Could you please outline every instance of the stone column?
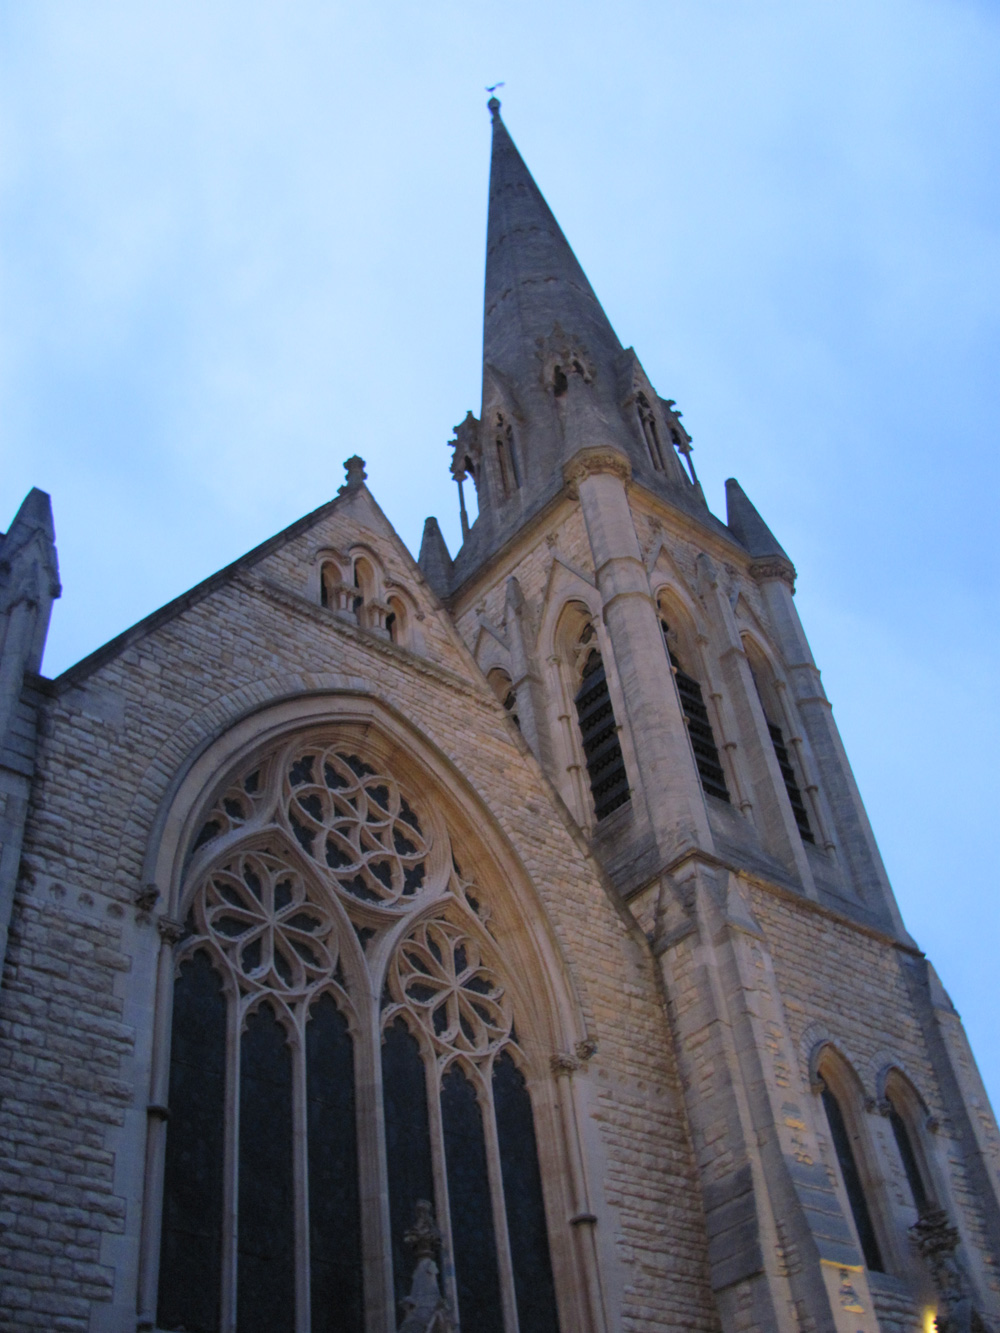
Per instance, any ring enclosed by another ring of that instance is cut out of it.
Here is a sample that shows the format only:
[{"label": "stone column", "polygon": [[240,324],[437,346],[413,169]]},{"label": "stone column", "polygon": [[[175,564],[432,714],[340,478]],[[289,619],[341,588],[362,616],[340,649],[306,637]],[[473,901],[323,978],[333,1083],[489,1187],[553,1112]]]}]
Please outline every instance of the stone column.
[{"label": "stone column", "polygon": [[740,877],[705,855],[694,851],[671,870],[673,911],[665,914],[654,947],[663,973],[705,1208],[709,1245],[710,1278],[725,1333],[751,1329],[798,1333],[804,1326],[830,1333],[879,1333],[862,1259],[820,1158],[812,1103],[803,1084],[765,938],[752,913]]}]

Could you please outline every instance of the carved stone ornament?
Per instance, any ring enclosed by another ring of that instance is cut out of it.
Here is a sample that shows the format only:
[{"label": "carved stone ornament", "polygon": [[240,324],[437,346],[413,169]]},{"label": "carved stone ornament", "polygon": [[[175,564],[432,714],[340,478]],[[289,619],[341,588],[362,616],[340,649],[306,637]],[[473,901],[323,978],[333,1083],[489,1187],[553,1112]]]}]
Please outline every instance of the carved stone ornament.
[{"label": "carved stone ornament", "polygon": [[438,1267],[433,1257],[441,1243],[442,1235],[434,1219],[432,1206],[428,1200],[417,1200],[416,1205],[416,1217],[414,1223],[404,1234],[404,1244],[414,1250],[416,1262],[409,1295],[403,1299],[404,1318],[399,1327],[399,1333],[450,1333],[454,1326],[448,1315],[447,1308],[438,1284]]},{"label": "carved stone ornament", "polygon": [[991,1333],[990,1328],[973,1306],[968,1279],[956,1254],[960,1239],[958,1229],[951,1224],[947,1211],[931,1203],[921,1208],[918,1221],[909,1229],[914,1245],[926,1264],[938,1293],[939,1307],[935,1323],[936,1333]]},{"label": "carved stone ornament", "polygon": [[359,489],[363,484],[367,477],[365,469],[365,462],[359,455],[354,455],[343,462],[346,474],[346,482],[338,490],[338,495]]},{"label": "carved stone ornament", "polygon": [[785,583],[794,591],[796,572],[791,562],[779,556],[773,556],[752,561],[749,570],[751,576],[758,584],[773,581],[780,581]]},{"label": "carved stone ornament", "polygon": [[176,944],[185,934],[184,924],[166,916],[161,916],[157,921],[157,929],[162,939],[170,945]]},{"label": "carved stone ornament", "polygon": [[581,1061],[575,1056],[565,1052],[557,1052],[550,1057],[550,1065],[552,1072],[556,1078],[571,1075],[581,1067]]},{"label": "carved stone ornament", "polygon": [[563,481],[568,485],[578,484],[592,474],[606,473],[616,476],[625,483],[630,482],[632,473],[631,465],[627,457],[617,449],[609,446],[592,446],[581,450],[563,466]]},{"label": "carved stone ornament", "polygon": [[448,446],[454,451],[450,468],[451,474],[456,480],[464,480],[470,465],[474,475],[478,475],[481,455],[480,423],[470,410],[463,421],[454,427],[454,438]]}]

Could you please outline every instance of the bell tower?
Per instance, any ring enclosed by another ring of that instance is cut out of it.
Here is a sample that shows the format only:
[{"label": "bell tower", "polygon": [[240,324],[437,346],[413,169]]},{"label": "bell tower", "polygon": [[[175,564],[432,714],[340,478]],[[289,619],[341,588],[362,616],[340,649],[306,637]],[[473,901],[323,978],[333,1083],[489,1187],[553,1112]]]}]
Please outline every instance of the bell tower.
[{"label": "bell tower", "polygon": [[[891,1322],[891,1309],[918,1308],[934,1281],[907,1234],[922,1205],[911,1187],[904,1207],[891,1203],[889,1181],[908,1179],[903,1140],[886,1130],[889,1100],[857,1091],[882,1068],[902,1068],[901,1039],[925,1083],[924,1103],[945,1106],[959,1168],[947,1166],[923,1119],[904,1131],[921,1142],[933,1195],[960,1235],[971,1300],[983,1312],[997,1304],[1000,1222],[996,1131],[972,1107],[987,1103],[949,1000],[903,923],[795,605],[793,564],[735,479],[728,482],[726,523],[710,513],[691,461],[691,440],[673,400],[659,397],[632,348],[623,347],[504,124],[493,98],[481,408],[454,429],[452,473],[459,485],[464,541],[453,561],[432,518],[428,520],[419,562],[489,681],[658,960],[686,1101],[708,1230],[711,1282],[724,1329],[820,1329],[850,1333],[911,1325]],[[870,1067],[840,1078],[832,1052],[865,1052]],[[477,492],[478,516],[470,525],[464,495],[470,483]]]}]

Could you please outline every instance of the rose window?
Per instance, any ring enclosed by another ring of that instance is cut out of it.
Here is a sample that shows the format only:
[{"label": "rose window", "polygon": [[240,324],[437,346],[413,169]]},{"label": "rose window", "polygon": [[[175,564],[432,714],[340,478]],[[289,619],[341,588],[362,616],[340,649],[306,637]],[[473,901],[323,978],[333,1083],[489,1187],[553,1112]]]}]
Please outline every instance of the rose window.
[{"label": "rose window", "polygon": [[196,904],[196,913],[203,917],[204,932],[214,938],[245,983],[282,992],[299,992],[317,980],[332,973],[337,962],[330,938],[333,923],[327,911],[310,897],[301,874],[268,851],[247,852],[210,876]]},{"label": "rose window", "polygon": [[494,972],[484,964],[478,941],[450,921],[439,919],[422,922],[398,949],[394,960],[395,988],[399,1001],[411,1010],[440,1047],[480,1056],[494,1052],[511,1034],[512,1022],[508,997]]},{"label": "rose window", "polygon": [[356,755],[343,754],[332,748],[317,748],[301,753],[289,764],[286,780],[287,817],[294,835],[308,855],[333,872],[341,889],[356,899],[373,904],[393,905],[415,896],[425,883],[427,844],[416,815],[392,778],[380,775]]}]

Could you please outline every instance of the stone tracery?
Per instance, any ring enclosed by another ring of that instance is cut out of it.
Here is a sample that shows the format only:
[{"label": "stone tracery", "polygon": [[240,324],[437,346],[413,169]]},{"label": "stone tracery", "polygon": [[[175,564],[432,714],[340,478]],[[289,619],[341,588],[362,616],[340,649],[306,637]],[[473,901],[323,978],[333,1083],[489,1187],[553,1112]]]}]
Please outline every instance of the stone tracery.
[{"label": "stone tracery", "polygon": [[[186,924],[174,954],[176,1078],[166,1145],[166,1181],[182,1181],[200,1112],[185,1103],[185,1053],[197,985],[217,992],[218,1099],[237,1093],[241,1125],[262,1124],[264,1102],[286,1108],[272,1130],[275,1163],[303,1154],[296,1180],[270,1181],[268,1188],[287,1191],[301,1231],[308,1216],[326,1219],[308,1247],[288,1254],[314,1299],[327,1307],[325,1257],[334,1225],[323,1211],[331,1143],[342,1143],[347,1173],[382,1171],[373,1160],[390,1150],[374,1134],[361,1158],[354,1157],[355,1125],[377,1123],[376,1084],[354,1082],[354,1063],[383,1061],[383,1112],[426,1163],[425,1197],[434,1178],[455,1180],[449,1221],[447,1195],[436,1200],[453,1258],[442,1296],[446,1308],[479,1320],[477,1303],[489,1287],[488,1307],[496,1316],[495,1284],[523,1293],[527,1262],[502,1245],[473,1261],[467,1252],[467,1206],[479,1217],[505,1207],[497,1136],[507,1134],[505,1114],[532,1117],[514,1026],[514,1001],[501,972],[488,898],[453,858],[447,828],[431,804],[401,783],[376,747],[343,730],[288,739],[229,779],[204,818],[188,852],[188,888],[182,892]],[[165,1196],[160,1286],[164,1328],[180,1327],[167,1295],[178,1283],[192,1242],[170,1190]],[[216,1224],[231,1235],[214,1260],[220,1288],[234,1292],[238,1310],[249,1309],[258,1296],[240,1248],[246,1217]],[[533,1193],[522,1205],[544,1220],[533,1131],[504,1146],[508,1159],[522,1161]],[[389,1173],[394,1248],[398,1216],[412,1222],[408,1182]],[[348,1249],[360,1262],[361,1215],[356,1200],[340,1223]],[[252,1155],[250,1145],[224,1167],[229,1191],[237,1190]],[[530,1259],[552,1286],[543,1220]],[[392,1267],[397,1290],[409,1289],[412,1260],[397,1258]],[[222,1218],[221,1199],[204,1198],[194,1214]],[[441,1101],[429,1123],[418,1107],[425,1094]],[[235,1005],[237,1038],[226,1040],[224,1015]],[[381,1249],[366,1260],[366,1284],[384,1261]],[[554,1333],[557,1315],[550,1300],[543,1318]],[[493,1089],[498,1077],[505,1090],[495,1111]],[[352,1330],[363,1319],[359,1286]],[[305,1103],[292,1097],[294,1085],[306,1088]]]}]

